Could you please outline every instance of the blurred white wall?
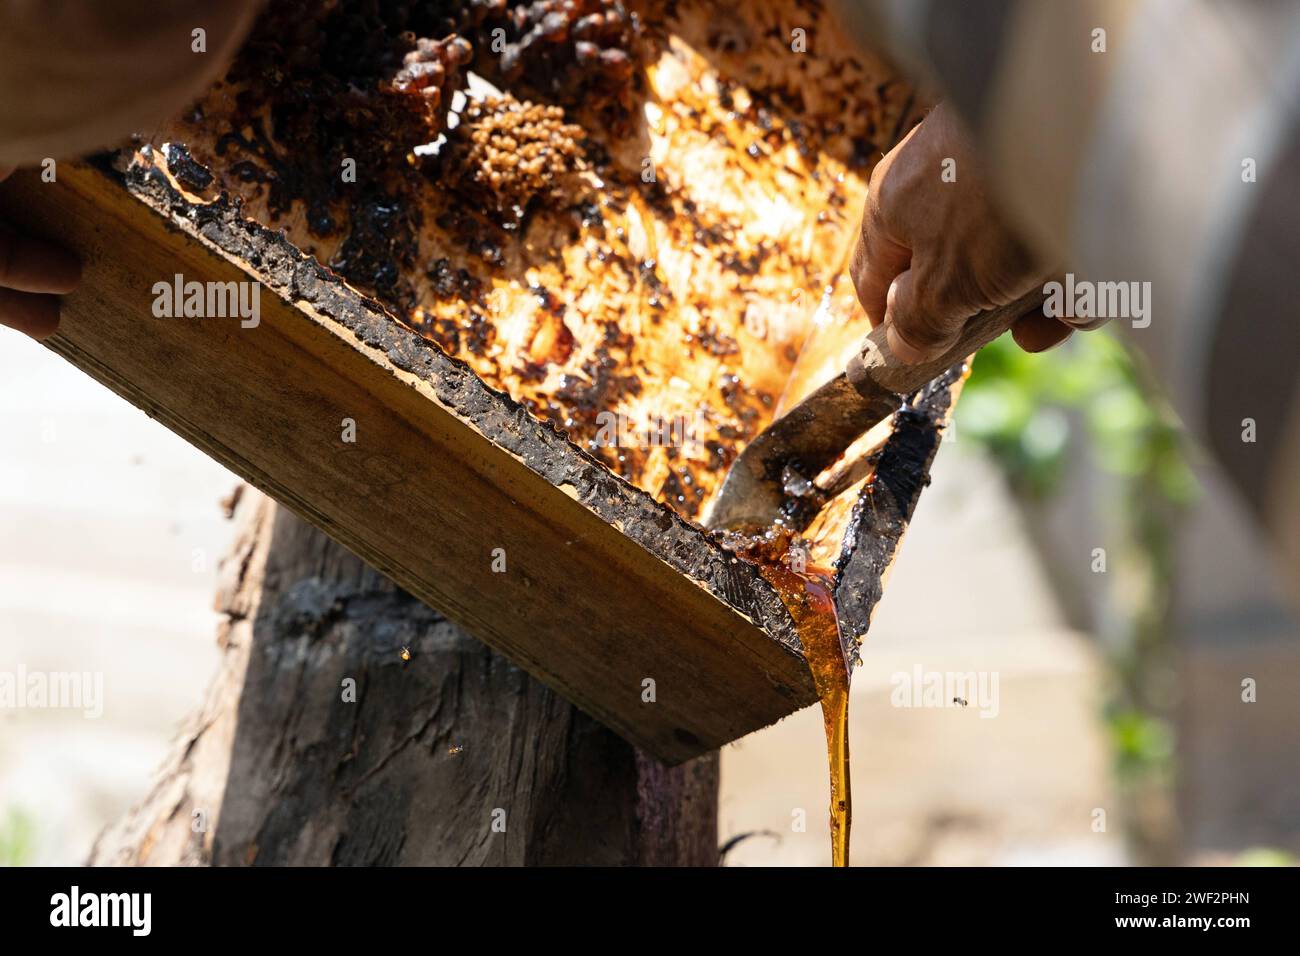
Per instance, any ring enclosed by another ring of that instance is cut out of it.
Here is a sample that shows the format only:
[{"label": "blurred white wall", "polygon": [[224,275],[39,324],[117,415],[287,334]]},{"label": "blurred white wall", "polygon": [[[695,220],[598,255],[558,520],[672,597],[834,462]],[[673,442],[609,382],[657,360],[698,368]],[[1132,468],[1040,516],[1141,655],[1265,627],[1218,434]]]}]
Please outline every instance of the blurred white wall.
[{"label": "blurred white wall", "polygon": [[236,484],[235,476],[51,352],[9,329],[0,330],[0,671],[33,670],[103,673],[103,717],[89,720],[76,710],[0,709],[0,833],[23,813],[34,822],[35,863],[80,863],[100,828],[142,796],[180,718],[199,702],[215,665],[214,568],[232,533],[218,503]]}]

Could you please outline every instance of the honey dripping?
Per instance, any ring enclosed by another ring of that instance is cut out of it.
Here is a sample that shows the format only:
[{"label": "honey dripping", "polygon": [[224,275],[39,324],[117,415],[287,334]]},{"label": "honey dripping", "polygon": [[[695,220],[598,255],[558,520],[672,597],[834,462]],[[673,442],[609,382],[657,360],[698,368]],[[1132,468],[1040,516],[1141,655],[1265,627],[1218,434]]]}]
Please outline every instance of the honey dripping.
[{"label": "honey dripping", "polygon": [[777,591],[795,624],[821,705],[829,765],[832,866],[848,866],[851,819],[850,767],[848,734],[849,672],[841,641],[834,602],[832,572],[791,558],[800,552],[795,534],[779,527],[754,533],[726,532],[723,536],[725,545],[743,559],[754,564]]}]

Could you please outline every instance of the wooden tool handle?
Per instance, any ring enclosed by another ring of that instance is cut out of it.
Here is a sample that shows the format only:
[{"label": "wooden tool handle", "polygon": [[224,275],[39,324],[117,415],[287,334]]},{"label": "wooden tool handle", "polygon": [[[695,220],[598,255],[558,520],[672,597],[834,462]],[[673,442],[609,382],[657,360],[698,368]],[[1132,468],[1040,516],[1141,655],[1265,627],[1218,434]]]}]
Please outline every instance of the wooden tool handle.
[{"label": "wooden tool handle", "polygon": [[956,344],[937,359],[914,365],[905,364],[895,356],[887,344],[884,323],[874,329],[847,367],[847,377],[858,390],[868,395],[882,388],[897,394],[908,394],[921,388],[937,376],[998,337],[1018,319],[1040,307],[1045,298],[1042,287],[1038,286],[1011,304],[982,312],[967,321]]}]

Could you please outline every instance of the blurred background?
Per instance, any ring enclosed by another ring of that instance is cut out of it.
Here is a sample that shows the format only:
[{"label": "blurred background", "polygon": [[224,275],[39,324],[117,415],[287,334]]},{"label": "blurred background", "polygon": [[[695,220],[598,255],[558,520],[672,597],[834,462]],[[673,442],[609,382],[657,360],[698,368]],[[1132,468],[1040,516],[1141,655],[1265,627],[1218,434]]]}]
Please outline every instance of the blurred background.
[{"label": "blurred background", "polygon": [[[1300,846],[1300,629],[1278,586],[1266,548],[1215,474],[1204,467],[1123,347],[1107,333],[1091,333],[1033,361],[1002,343],[982,353],[877,613],[854,684],[851,726],[855,864],[959,864],[1292,863]],[[143,796],[182,716],[199,704],[217,660],[212,602],[217,566],[233,532],[220,504],[238,484],[236,477],[46,350],[9,330],[0,330],[0,402],[5,437],[0,464],[0,669],[102,670],[107,704],[99,720],[50,709],[0,709],[0,864],[74,864],[83,861],[98,831]],[[830,861],[821,716],[813,707],[724,750],[719,829],[728,865],[825,865]],[[979,672],[997,677],[997,715],[986,720],[979,706],[899,707],[892,699],[900,674]]]}]

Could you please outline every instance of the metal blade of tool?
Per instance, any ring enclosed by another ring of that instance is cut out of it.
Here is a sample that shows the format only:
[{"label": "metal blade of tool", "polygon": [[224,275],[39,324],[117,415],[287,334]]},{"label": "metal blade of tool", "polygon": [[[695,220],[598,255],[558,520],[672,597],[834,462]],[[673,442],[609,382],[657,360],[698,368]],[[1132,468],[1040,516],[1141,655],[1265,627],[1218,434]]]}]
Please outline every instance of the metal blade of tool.
[{"label": "metal blade of tool", "polygon": [[846,451],[858,436],[896,411],[904,399],[1003,333],[1019,318],[1042,306],[1044,295],[1037,286],[1011,303],[981,312],[967,321],[956,341],[941,356],[916,365],[901,362],[890,350],[883,325],[872,331],[846,369],[797,404],[752,441],[735,460],[709,513],[707,524],[714,528],[733,528],[745,525],[769,526],[778,522],[799,532],[813,519],[828,495],[814,484],[819,475]]},{"label": "metal blade of tool", "polygon": [[755,438],[734,462],[713,505],[706,524],[714,528],[733,528],[747,525],[768,526],[779,520],[799,531],[815,516],[823,501],[822,493],[813,483],[817,476],[835,461],[859,435],[897,410],[903,398],[880,387],[872,397],[866,397],[847,379],[846,373],[840,373],[809,395]]}]

